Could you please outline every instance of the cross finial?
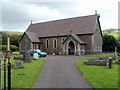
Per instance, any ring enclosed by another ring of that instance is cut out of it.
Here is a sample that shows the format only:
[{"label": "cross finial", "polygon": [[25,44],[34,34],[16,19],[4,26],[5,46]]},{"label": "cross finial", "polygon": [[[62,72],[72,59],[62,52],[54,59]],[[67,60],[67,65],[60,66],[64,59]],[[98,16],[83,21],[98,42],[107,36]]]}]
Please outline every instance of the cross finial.
[{"label": "cross finial", "polygon": [[32,20],[31,23],[32,25]]},{"label": "cross finial", "polygon": [[95,14],[97,15],[97,10],[95,10]]}]

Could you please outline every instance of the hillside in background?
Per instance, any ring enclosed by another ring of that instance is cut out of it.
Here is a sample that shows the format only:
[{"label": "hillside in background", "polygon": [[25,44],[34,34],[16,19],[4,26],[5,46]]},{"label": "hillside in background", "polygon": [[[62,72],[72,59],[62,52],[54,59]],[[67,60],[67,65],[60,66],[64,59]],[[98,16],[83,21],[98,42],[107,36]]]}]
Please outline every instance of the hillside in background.
[{"label": "hillside in background", "polygon": [[17,46],[18,47],[19,46],[19,42],[18,42],[22,36],[23,32],[9,31],[0,31],[0,35],[2,35],[1,39],[0,37],[0,43],[1,41],[2,45],[6,45],[7,43],[7,37],[10,37],[10,44],[13,45]]},{"label": "hillside in background", "polygon": [[[115,44],[119,53],[120,51],[120,30],[114,29],[106,29],[108,30],[104,30],[102,31],[103,35],[103,44],[104,52],[109,52],[110,50],[110,52],[114,51],[115,47]],[[2,36],[2,38],[0,38],[0,42],[2,42],[2,45],[0,45],[0,50],[1,50],[5,51],[6,47],[5,45],[7,44],[7,37],[10,37],[10,43],[12,52],[13,51],[18,51],[19,49],[19,41],[22,36],[23,32],[8,31],[0,31],[0,33]],[[105,39],[104,41],[106,35],[107,37],[106,41]],[[108,36],[111,35],[113,36]]]},{"label": "hillside in background", "polygon": [[103,30],[102,32],[104,36],[105,34],[114,36],[116,39],[120,38],[120,30],[116,29],[106,29],[108,30]]},{"label": "hillside in background", "polygon": [[[102,32],[104,36],[105,34],[114,36],[117,40],[119,36],[120,38],[120,30],[116,29],[105,29],[107,30],[103,30]],[[24,33],[22,32],[10,31],[0,31],[0,32],[5,33],[9,35],[22,35]]]},{"label": "hillside in background", "polygon": [[22,32],[10,31],[0,31],[0,32],[5,33],[9,35],[22,35],[24,33]]}]

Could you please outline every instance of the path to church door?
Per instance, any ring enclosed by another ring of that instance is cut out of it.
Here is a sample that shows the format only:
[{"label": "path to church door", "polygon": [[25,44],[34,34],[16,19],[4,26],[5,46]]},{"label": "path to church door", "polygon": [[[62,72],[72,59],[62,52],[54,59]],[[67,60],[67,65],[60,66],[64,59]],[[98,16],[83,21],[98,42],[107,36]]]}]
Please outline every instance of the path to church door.
[{"label": "path to church door", "polygon": [[68,55],[74,55],[75,51],[75,46],[73,42],[74,41],[70,41],[68,45]]}]

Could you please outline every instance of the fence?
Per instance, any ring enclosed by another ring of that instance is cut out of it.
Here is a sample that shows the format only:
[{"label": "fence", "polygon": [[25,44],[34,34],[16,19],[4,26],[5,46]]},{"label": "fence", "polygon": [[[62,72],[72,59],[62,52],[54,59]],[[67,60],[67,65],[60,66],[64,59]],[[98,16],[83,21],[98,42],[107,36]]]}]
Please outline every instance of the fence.
[{"label": "fence", "polygon": [[[9,90],[11,90],[11,67],[10,58],[8,57],[9,58],[4,58],[4,59],[3,63],[4,61],[3,65],[1,62],[2,60],[2,57],[0,57],[0,77],[1,75],[0,80],[0,89]],[[2,82],[3,80],[4,82],[3,86],[4,85],[2,88]],[[2,74],[3,76],[4,77],[2,81],[2,76]],[[3,70],[3,74],[2,73],[2,69]],[[8,84],[8,88],[7,86]],[[9,82],[6,82],[7,81]]]}]

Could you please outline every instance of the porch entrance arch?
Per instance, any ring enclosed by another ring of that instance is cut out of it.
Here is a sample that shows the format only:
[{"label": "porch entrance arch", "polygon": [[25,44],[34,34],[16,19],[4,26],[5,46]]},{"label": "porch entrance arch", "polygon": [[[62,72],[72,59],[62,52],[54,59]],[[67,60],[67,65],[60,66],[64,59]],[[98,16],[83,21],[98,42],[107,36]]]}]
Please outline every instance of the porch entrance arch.
[{"label": "porch entrance arch", "polygon": [[75,53],[75,45],[73,41],[70,41],[68,44],[68,55],[74,55]]}]

